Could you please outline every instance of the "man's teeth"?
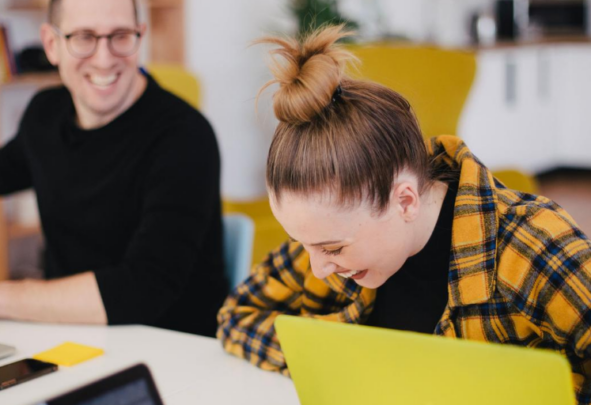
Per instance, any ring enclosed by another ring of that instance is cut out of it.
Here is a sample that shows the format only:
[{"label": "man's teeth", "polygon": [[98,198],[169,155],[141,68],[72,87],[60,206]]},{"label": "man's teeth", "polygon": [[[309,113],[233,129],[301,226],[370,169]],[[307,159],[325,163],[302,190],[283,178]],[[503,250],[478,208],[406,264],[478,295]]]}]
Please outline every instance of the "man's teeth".
[{"label": "man's teeth", "polygon": [[116,81],[118,75],[114,74],[113,75],[105,76],[91,75],[90,78],[91,83],[98,86],[105,87],[110,85]]},{"label": "man's teeth", "polygon": [[337,273],[338,275],[344,278],[348,278],[357,274],[361,272],[362,271],[358,271],[353,270],[346,272]]}]

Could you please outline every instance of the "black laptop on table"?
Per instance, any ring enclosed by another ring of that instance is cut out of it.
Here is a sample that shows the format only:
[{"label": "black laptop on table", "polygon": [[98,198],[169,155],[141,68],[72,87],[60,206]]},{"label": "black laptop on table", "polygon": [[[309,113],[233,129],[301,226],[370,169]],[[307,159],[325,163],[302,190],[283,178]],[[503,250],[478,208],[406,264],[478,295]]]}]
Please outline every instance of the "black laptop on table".
[{"label": "black laptop on table", "polygon": [[77,389],[68,393],[39,404],[37,405],[148,405],[163,405],[163,404],[153,379],[149,370],[144,364],[139,364]]}]

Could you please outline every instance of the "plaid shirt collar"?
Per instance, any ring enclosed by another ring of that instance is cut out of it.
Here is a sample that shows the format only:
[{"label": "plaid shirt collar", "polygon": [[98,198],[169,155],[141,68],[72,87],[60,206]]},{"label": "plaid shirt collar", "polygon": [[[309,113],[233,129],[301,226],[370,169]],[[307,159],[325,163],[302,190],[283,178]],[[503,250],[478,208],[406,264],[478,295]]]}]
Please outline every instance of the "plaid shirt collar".
[{"label": "plaid shirt collar", "polygon": [[[460,138],[453,136],[439,136],[430,140],[427,145],[429,154],[433,156],[441,156],[449,166],[460,171],[459,186],[455,204],[448,281],[449,307],[455,307],[486,302],[492,297],[496,284],[496,257],[498,224],[496,188],[492,174],[470,151]],[[376,292],[360,286],[353,280],[341,278],[334,273],[323,280],[334,291],[344,294],[352,301],[373,301]]]}]

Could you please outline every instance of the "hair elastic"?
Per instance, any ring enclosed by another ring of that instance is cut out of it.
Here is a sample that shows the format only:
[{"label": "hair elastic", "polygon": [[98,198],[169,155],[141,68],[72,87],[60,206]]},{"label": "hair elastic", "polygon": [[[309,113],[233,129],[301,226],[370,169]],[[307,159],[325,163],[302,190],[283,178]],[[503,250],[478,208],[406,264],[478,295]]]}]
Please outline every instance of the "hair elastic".
[{"label": "hair elastic", "polygon": [[335,91],[332,96],[332,102],[335,103],[341,97],[342,93],[342,89],[340,85],[338,85]]}]

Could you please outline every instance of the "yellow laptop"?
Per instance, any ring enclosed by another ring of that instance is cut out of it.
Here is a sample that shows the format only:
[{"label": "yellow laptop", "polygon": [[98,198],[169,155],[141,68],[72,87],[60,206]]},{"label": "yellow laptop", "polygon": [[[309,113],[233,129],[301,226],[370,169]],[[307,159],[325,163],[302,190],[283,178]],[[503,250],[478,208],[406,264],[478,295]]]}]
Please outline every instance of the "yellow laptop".
[{"label": "yellow laptop", "polygon": [[423,334],[280,315],[274,323],[293,380],[302,405],[524,405],[575,405],[575,400],[570,366],[565,357],[551,351],[447,338]]}]

